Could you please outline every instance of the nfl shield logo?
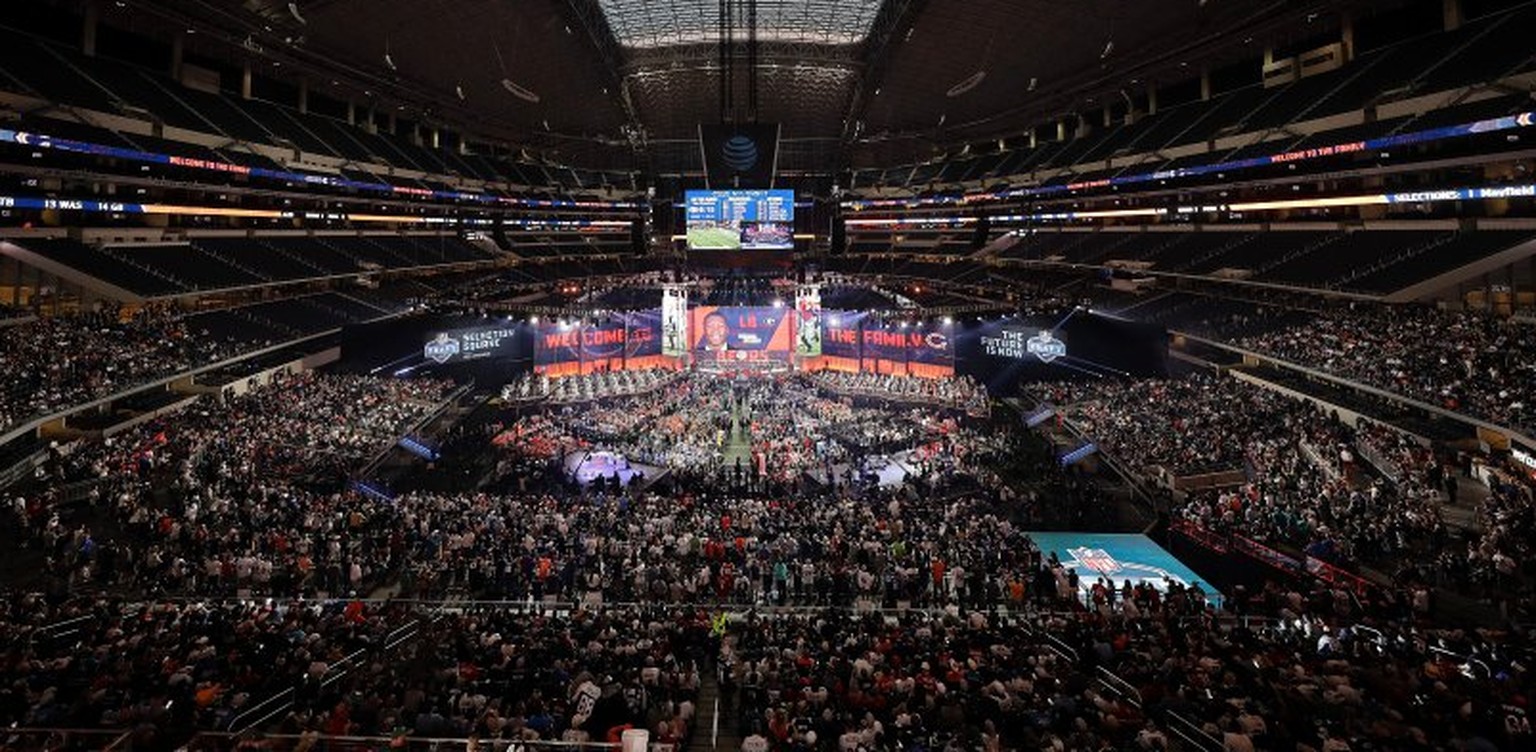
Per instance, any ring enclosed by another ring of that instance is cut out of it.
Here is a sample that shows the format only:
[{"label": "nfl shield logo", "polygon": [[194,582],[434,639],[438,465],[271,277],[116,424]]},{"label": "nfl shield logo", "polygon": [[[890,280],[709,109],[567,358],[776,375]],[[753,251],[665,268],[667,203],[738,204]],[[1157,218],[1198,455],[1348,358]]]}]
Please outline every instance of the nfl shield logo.
[{"label": "nfl shield logo", "polygon": [[1066,355],[1066,345],[1061,340],[1054,338],[1049,331],[1043,330],[1038,335],[1027,340],[1027,351],[1035,356],[1044,363],[1049,363],[1062,356]]},{"label": "nfl shield logo", "polygon": [[439,333],[437,337],[424,346],[424,356],[441,365],[455,356],[460,352],[460,346],[457,340],[444,333]]},{"label": "nfl shield logo", "polygon": [[1104,549],[1081,547],[1070,549],[1068,552],[1088,569],[1107,575],[1120,571],[1122,567],[1120,563]]}]

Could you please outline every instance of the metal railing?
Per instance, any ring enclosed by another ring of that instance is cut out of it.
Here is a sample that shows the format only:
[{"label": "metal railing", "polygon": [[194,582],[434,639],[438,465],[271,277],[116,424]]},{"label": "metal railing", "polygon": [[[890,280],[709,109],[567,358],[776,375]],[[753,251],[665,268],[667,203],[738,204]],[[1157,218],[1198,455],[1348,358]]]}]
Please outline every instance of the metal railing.
[{"label": "metal railing", "polygon": [[[278,715],[292,709],[299,688],[295,686],[282,691],[253,706],[230,721],[228,729],[231,734],[240,734],[264,725]],[[320,688],[325,688],[344,678],[363,661],[364,656],[371,652],[372,648],[360,648],[331,665],[320,682]],[[387,634],[377,650],[381,652],[387,652],[420,635],[422,619],[415,619]],[[433,623],[442,616],[440,607],[438,612],[427,616]]]},{"label": "metal railing", "polygon": [[31,728],[12,728],[0,731],[0,748],[9,752],[20,752],[24,750],[46,750],[50,752],[58,752],[78,750],[89,750],[93,752],[112,752],[132,749],[131,738],[133,732],[120,729]]},{"label": "metal railing", "polygon": [[34,643],[40,640],[55,640],[77,634],[83,630],[86,625],[94,619],[94,615],[88,614],[50,624],[33,631],[28,640]]}]

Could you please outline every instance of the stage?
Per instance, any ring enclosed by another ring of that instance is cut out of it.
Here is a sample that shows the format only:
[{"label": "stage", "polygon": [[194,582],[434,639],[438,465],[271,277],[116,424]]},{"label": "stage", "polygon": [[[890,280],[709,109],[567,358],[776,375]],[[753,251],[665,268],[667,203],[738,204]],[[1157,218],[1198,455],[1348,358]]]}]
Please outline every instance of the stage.
[{"label": "stage", "polygon": [[606,451],[577,450],[566,455],[563,464],[567,477],[573,478],[579,485],[588,486],[601,479],[612,485],[612,479],[616,477],[622,487],[643,488],[659,479],[666,470],[660,467],[639,463],[632,463],[622,455]]},{"label": "stage", "polygon": [[1171,554],[1144,535],[1133,534],[1030,532],[1030,536],[1045,556],[1054,553],[1066,568],[1078,572],[1080,594],[1087,599],[1093,585],[1102,577],[1108,578],[1118,590],[1128,581],[1133,585],[1148,583],[1160,591],[1168,590],[1164,579],[1186,586],[1198,584],[1211,604],[1220,606],[1222,597],[1215,587],[1202,579]]},{"label": "stage", "polygon": [[899,488],[917,472],[912,462],[914,449],[887,455],[876,455],[865,459],[862,468],[856,468],[848,463],[838,463],[831,465],[830,478],[826,468],[820,468],[808,471],[807,475],[818,484],[829,485],[832,480],[842,484],[849,484],[856,473],[861,473],[865,479],[873,478],[878,488]]}]

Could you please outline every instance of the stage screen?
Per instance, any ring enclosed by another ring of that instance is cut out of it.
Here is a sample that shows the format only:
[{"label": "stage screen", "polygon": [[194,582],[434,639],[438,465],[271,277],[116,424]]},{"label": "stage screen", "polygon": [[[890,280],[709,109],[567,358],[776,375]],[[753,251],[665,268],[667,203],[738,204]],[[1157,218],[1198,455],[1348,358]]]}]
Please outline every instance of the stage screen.
[{"label": "stage screen", "polygon": [[550,376],[655,367],[667,364],[661,353],[661,313],[658,309],[614,315],[595,322],[545,322],[540,325],[535,339],[534,362],[536,371]]},{"label": "stage screen", "polygon": [[689,333],[691,348],[699,362],[720,362],[766,360],[788,360],[793,346],[793,311],[781,308],[765,307],[715,307],[701,306],[689,310]]},{"label": "stage screen", "polygon": [[954,372],[954,346],[951,325],[934,322],[879,322],[865,313],[854,311],[825,311],[822,317],[822,356],[808,366],[813,370],[822,369],[931,377],[951,376]]},{"label": "stage screen", "polygon": [[689,250],[794,250],[794,192],[790,190],[737,190],[703,191],[686,191],[685,200],[687,245]]},{"label": "stage screen", "polygon": [[956,335],[957,371],[974,377],[986,385],[993,396],[1015,396],[1021,383],[1123,377],[1167,376],[1167,331],[1162,327],[1123,320],[1078,309],[1059,316],[1007,317],[966,324]]}]

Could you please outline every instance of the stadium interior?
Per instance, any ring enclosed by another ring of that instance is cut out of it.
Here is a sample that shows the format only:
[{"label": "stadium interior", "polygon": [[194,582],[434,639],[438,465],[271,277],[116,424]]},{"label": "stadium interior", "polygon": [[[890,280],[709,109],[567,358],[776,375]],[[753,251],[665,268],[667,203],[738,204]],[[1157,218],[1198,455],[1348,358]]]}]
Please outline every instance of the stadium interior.
[{"label": "stadium interior", "polygon": [[36,0],[6,4],[0,22],[0,546],[0,750],[826,752],[1530,750],[1536,658],[1536,146],[1536,1],[1490,0]]}]

